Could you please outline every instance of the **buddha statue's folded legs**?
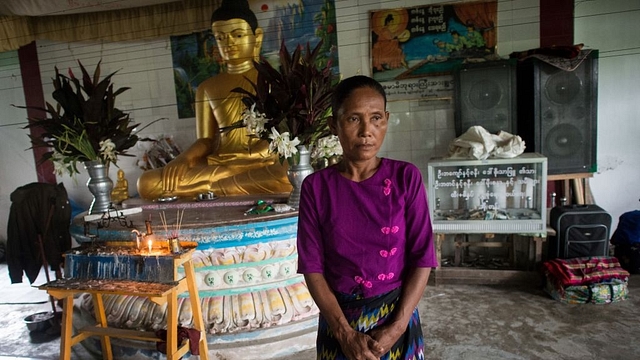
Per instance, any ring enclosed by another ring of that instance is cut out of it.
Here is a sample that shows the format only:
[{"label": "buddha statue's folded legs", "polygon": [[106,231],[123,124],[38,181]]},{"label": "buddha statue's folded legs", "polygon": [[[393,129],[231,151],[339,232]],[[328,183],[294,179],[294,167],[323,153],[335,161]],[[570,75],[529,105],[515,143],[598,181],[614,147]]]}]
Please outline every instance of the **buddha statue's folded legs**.
[{"label": "buddha statue's folded legs", "polygon": [[218,166],[209,165],[194,167],[188,170],[174,190],[170,192],[164,191],[162,180],[162,168],[146,171],[138,180],[137,186],[140,197],[146,200],[155,200],[162,197],[175,196],[182,198],[195,199],[199,194],[213,191],[215,195],[221,196],[234,195],[287,193],[293,190],[286,175],[287,167],[276,161],[272,164],[256,163],[235,163],[231,166],[216,165]]}]

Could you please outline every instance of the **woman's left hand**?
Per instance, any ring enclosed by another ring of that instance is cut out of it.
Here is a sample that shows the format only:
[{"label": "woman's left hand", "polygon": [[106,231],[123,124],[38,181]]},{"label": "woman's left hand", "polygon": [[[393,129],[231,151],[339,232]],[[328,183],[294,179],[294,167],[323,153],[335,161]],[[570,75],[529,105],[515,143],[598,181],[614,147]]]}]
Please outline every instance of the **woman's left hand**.
[{"label": "woman's left hand", "polygon": [[406,330],[406,326],[400,326],[396,323],[389,323],[377,327],[368,332],[369,335],[375,340],[376,340],[383,350],[379,353],[372,350],[376,356],[381,357],[390,351],[392,347],[404,333]]},{"label": "woman's left hand", "polygon": [[391,348],[406,331],[413,312],[420,300],[428,281],[431,268],[414,268],[409,270],[404,284],[400,299],[391,316],[385,323],[367,333],[382,346],[384,351],[379,357],[389,352]]}]

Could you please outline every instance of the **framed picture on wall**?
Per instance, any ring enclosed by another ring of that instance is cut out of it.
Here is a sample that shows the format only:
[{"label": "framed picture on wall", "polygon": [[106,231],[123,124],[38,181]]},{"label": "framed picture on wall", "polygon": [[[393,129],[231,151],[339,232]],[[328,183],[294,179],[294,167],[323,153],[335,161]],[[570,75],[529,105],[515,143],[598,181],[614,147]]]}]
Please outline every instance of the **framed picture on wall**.
[{"label": "framed picture on wall", "polygon": [[[294,1],[272,0],[249,0],[249,5],[257,18],[259,27],[263,29],[264,36],[260,55],[277,68],[278,54],[282,41],[291,52],[299,45],[306,47],[307,42],[312,49],[322,40],[321,54],[318,58],[322,67],[330,60],[334,72],[338,73],[339,67],[335,9],[334,0],[298,0]],[[195,117],[194,103],[197,86],[203,81],[221,71],[223,62],[210,29],[201,32],[180,36],[171,36],[171,44],[177,107],[180,119]]]},{"label": "framed picture on wall", "polygon": [[464,62],[483,61],[494,58],[497,39],[497,1],[488,1],[448,4],[442,4],[395,9],[376,10],[370,13],[371,42],[370,47],[372,76],[384,86],[390,101],[412,99],[449,98],[453,96],[453,70]]}]

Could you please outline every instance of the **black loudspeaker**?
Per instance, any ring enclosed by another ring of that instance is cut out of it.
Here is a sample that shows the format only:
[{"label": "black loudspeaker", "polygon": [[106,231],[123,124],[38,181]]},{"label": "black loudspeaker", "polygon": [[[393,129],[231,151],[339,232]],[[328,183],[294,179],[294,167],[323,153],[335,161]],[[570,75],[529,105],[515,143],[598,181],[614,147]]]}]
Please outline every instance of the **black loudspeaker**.
[{"label": "black loudspeaker", "polygon": [[513,59],[489,62],[464,64],[454,71],[455,87],[455,124],[456,136],[460,136],[472,126],[481,126],[491,133],[496,133],[501,130],[515,134],[517,121],[516,111],[517,107],[516,98],[516,63]]},{"label": "black loudspeaker", "polygon": [[[536,58],[530,58],[520,63],[517,70],[518,82],[518,134],[525,141],[526,151],[540,153],[548,157],[548,174],[564,174],[596,172],[597,113],[597,88],[598,50],[593,50],[588,53],[583,51],[577,59],[584,58],[574,70],[566,70]],[[568,60],[560,60],[560,64],[572,63]]]}]

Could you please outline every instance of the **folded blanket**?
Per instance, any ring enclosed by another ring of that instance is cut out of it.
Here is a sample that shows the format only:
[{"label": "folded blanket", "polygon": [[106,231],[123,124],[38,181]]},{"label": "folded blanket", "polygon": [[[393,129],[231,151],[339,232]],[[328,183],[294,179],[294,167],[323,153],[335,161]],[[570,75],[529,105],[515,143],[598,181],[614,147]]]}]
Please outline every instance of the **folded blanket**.
[{"label": "folded blanket", "polygon": [[549,279],[556,282],[562,286],[568,286],[585,285],[599,283],[616,279],[627,281],[630,273],[622,268],[617,258],[613,257],[580,257],[582,258],[562,259],[555,259],[547,261],[543,264],[544,271]]}]

